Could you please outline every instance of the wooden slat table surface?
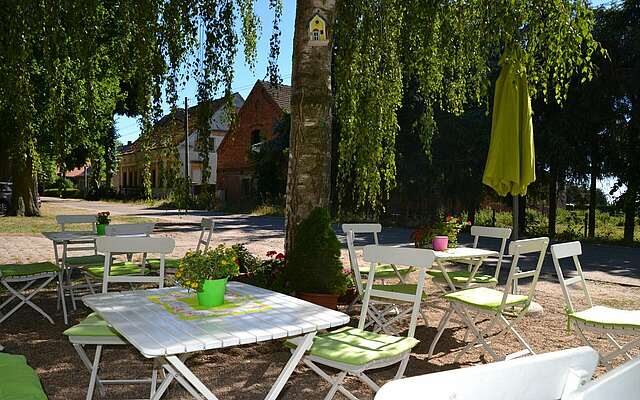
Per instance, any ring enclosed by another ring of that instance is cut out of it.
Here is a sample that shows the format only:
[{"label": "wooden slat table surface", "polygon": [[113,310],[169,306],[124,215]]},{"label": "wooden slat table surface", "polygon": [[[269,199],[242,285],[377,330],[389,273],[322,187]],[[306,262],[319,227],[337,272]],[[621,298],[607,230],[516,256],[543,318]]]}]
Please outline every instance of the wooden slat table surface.
[{"label": "wooden slat table surface", "polygon": [[150,300],[147,296],[155,296],[172,292],[188,290],[175,287],[168,288],[92,295],[83,298],[84,303],[96,312],[146,357],[151,358],[260,342],[281,338],[294,336],[344,325],[350,321],[349,315],[332,310],[289,296],[238,282],[228,282],[228,288],[242,295],[248,295],[266,306],[266,310],[238,315],[232,315],[195,319],[182,319],[177,315],[168,311],[161,305]]}]

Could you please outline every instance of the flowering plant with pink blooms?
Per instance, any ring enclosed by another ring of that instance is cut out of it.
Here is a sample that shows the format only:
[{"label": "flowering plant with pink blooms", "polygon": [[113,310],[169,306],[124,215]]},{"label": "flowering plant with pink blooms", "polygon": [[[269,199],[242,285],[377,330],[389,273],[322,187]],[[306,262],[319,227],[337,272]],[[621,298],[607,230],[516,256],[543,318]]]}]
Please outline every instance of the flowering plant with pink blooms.
[{"label": "flowering plant with pink blooms", "polygon": [[417,229],[412,232],[411,237],[417,248],[430,248],[432,245],[432,240],[437,236],[448,236],[448,247],[453,248],[457,247],[458,241],[458,235],[461,230],[470,225],[470,222],[458,216],[447,215],[446,217],[441,218],[426,226]]}]

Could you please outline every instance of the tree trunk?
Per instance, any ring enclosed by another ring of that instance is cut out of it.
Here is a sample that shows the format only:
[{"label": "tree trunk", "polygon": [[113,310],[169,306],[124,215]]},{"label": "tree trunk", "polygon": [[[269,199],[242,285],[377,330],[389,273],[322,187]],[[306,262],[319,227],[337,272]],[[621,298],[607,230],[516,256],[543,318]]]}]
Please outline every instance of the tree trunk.
[{"label": "tree trunk", "polygon": [[[330,197],[332,104],[331,79],[331,69],[333,22],[335,18],[335,0],[297,0],[293,57],[292,80],[290,154],[288,169],[286,208],[286,224],[285,251],[290,252],[295,241],[294,228],[316,207],[329,208]],[[317,12],[327,23],[326,42],[311,41],[308,29],[310,21]]]},{"label": "tree trunk", "polygon": [[13,175],[13,187],[11,207],[9,211],[9,215],[24,216],[39,216],[40,214],[37,203],[37,185],[33,170],[33,161],[31,155],[27,154],[20,156],[14,154],[12,167]]},{"label": "tree trunk", "polygon": [[624,223],[624,242],[629,244],[633,243],[634,237],[635,224],[637,203],[637,188],[634,184],[630,183],[625,194],[624,205],[625,220]]},{"label": "tree trunk", "polygon": [[558,190],[557,192],[558,185],[558,176],[556,168],[552,167],[550,173],[549,191],[548,204],[549,205],[548,212],[548,233],[549,237],[554,238],[556,235],[557,207]]},{"label": "tree trunk", "polygon": [[592,158],[590,178],[590,198],[589,205],[588,228],[588,238],[594,238],[595,236],[596,213],[597,191],[597,183],[598,169],[597,162],[593,161],[593,158]]}]

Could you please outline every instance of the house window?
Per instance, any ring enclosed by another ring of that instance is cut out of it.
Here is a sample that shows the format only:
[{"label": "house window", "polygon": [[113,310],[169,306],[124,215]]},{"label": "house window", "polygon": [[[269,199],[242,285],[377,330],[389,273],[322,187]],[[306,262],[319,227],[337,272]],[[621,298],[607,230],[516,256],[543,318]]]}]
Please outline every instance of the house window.
[{"label": "house window", "polygon": [[251,145],[254,145],[259,143],[262,141],[261,134],[260,130],[254,130],[251,134]]}]

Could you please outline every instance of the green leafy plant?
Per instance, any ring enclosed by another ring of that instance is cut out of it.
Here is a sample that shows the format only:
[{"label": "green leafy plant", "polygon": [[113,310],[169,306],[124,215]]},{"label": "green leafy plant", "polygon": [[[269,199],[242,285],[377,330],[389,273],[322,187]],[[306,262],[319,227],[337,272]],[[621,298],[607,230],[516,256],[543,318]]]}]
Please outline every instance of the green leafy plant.
[{"label": "green leafy plant", "polygon": [[110,216],[110,212],[109,211],[105,211],[103,212],[99,212],[97,215],[97,224],[99,224],[108,225],[110,222],[111,221],[109,217]]},{"label": "green leafy plant", "polygon": [[232,247],[236,254],[240,273],[245,273],[254,271],[260,264],[260,260],[247,249],[244,244],[233,244]]},{"label": "green leafy plant", "polygon": [[286,284],[284,270],[286,266],[286,258],[283,253],[280,253],[272,250],[266,253],[268,258],[258,262],[255,267],[249,273],[249,283],[256,286],[279,292],[286,292]]},{"label": "green leafy plant", "polygon": [[175,274],[176,281],[183,287],[193,289],[197,291],[200,290],[205,280],[214,280],[235,277],[239,272],[238,258],[234,249],[221,244],[214,249],[203,252],[188,252],[181,260]]},{"label": "green leafy plant", "polygon": [[412,232],[411,237],[417,248],[427,248],[431,247],[432,240],[437,236],[448,236],[448,246],[451,248],[456,247],[458,242],[458,233],[471,223],[459,217],[449,215],[444,218],[440,218],[428,225],[417,229]]},{"label": "green leafy plant", "polygon": [[341,294],[345,292],[347,283],[340,257],[340,243],[331,226],[331,221],[328,211],[322,208],[315,208],[295,229],[295,240],[290,254],[287,255],[288,261],[286,272],[286,276],[291,289],[297,293],[303,292],[329,294]]}]

